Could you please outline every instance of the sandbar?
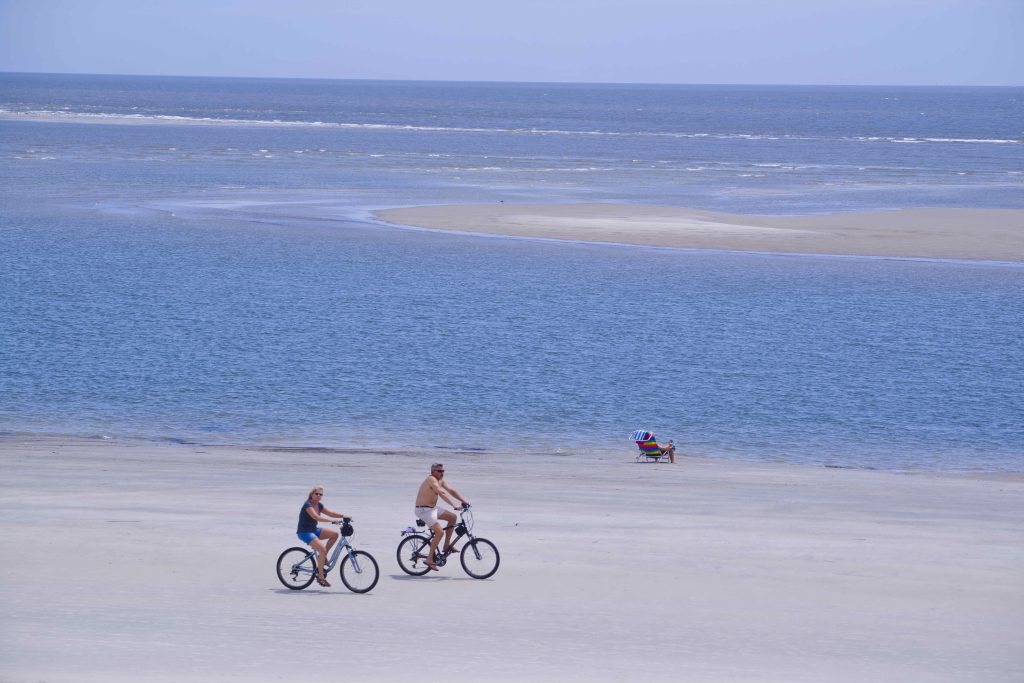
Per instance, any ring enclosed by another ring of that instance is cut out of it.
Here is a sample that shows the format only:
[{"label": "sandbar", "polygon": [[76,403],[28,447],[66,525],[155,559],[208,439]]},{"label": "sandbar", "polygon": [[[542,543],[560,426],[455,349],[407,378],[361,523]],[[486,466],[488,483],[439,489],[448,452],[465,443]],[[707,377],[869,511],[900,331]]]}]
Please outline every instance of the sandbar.
[{"label": "sandbar", "polygon": [[754,216],[663,206],[611,204],[497,204],[479,205],[439,205],[389,209],[375,212],[376,218],[387,223],[424,228],[522,237],[666,247],[783,253],[1006,261],[1024,262],[1024,210],[934,208],[792,216]]},{"label": "sandbar", "polygon": [[[1024,679],[1024,476],[1012,474],[901,473],[716,460],[689,453],[677,465],[633,462],[633,445],[610,451],[481,452],[180,445],[0,436],[0,681],[275,681],[302,678],[365,681],[751,681],[1007,681]],[[467,577],[457,562],[421,579],[405,575],[394,560],[401,529],[412,523],[413,494],[434,460],[445,461],[448,479],[475,505],[476,533],[493,541],[502,553],[498,573],[484,582]],[[313,484],[325,485],[327,507],[355,515],[354,545],[375,555],[381,570],[380,583],[367,595],[352,594],[331,574],[333,588],[289,591],[276,578],[275,562],[282,549],[299,544],[294,534],[299,507]]]}]

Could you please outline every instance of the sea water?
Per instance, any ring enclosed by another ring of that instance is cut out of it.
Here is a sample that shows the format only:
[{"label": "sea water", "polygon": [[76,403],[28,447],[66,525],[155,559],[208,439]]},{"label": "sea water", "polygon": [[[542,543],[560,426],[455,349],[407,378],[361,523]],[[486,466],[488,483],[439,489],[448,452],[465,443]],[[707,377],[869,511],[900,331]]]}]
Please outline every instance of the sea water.
[{"label": "sea water", "polygon": [[432,203],[593,202],[655,203],[725,211],[783,214],[930,206],[1024,208],[1024,90],[1017,88],[875,88],[409,83],[0,74],[0,431],[212,443],[557,450],[616,447],[631,452],[630,433],[641,426],[703,455],[862,467],[1024,471],[1024,268],[1014,263],[774,255],[597,245],[405,230],[373,222],[371,209]]}]

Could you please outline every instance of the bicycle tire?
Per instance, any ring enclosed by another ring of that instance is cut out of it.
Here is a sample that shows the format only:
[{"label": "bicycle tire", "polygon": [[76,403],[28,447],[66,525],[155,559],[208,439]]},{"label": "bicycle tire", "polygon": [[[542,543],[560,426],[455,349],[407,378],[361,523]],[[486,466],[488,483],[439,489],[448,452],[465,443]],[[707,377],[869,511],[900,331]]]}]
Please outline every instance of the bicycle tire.
[{"label": "bicycle tire", "polygon": [[291,547],[282,552],[277,561],[277,575],[282,584],[292,590],[302,590],[309,586],[315,579],[315,557],[308,564],[308,571],[304,568],[294,571],[295,566],[299,564],[312,553],[309,549],[298,547]]},{"label": "bicycle tire", "polygon": [[478,579],[486,579],[492,576],[498,569],[500,562],[500,556],[495,545],[487,539],[476,538],[463,545],[459,554],[462,567],[469,576]]},{"label": "bicycle tire", "polygon": [[396,555],[399,566],[406,573],[413,576],[422,576],[431,570],[425,563],[429,551],[430,541],[427,537],[420,535],[410,535],[400,542],[397,549]]},{"label": "bicycle tire", "polygon": [[[376,560],[368,553],[364,551],[352,551],[351,555],[346,555],[342,560],[339,570],[341,580],[348,589],[355,593],[366,593],[373,589],[379,580],[379,570]],[[358,563],[359,571],[354,570]],[[355,557],[355,563],[352,562],[353,556]]]}]

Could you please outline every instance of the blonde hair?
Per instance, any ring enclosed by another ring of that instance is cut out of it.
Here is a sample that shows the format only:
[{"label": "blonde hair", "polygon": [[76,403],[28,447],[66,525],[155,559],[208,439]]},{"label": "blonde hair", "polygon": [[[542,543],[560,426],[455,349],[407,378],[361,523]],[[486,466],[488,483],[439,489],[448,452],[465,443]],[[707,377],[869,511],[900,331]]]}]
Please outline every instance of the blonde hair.
[{"label": "blonde hair", "polygon": [[307,496],[307,500],[311,499],[313,494],[319,491],[323,491],[324,487],[321,485],[317,485],[311,488]]}]

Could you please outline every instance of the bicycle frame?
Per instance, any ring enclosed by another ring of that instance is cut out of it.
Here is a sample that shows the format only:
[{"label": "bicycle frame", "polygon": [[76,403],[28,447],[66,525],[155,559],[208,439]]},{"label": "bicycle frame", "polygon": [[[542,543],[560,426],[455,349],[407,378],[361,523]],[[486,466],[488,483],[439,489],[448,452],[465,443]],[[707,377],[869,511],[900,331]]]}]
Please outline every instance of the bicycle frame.
[{"label": "bicycle frame", "polygon": [[[451,546],[453,546],[461,539],[467,539],[467,541],[462,548],[471,547],[477,560],[481,559],[480,554],[475,545],[470,542],[476,539],[469,527],[473,525],[465,525],[464,519],[464,515],[467,510],[458,510],[459,514],[459,519],[457,523],[451,526],[458,527],[461,523],[467,531],[460,536],[456,531]],[[427,535],[428,542],[432,542],[435,535],[433,529],[427,529],[421,532],[413,527],[408,527],[402,532],[402,536],[417,535]],[[439,548],[436,552],[440,559],[439,565],[443,566],[450,555],[452,554],[451,550],[445,551]],[[442,530],[442,537],[447,530],[453,527],[444,527]],[[426,525],[421,520],[417,520],[417,525],[422,523],[425,528]]]},{"label": "bicycle frame", "polygon": [[[345,536],[340,536],[340,540],[335,546],[330,555],[325,561],[323,572],[326,574],[335,567],[343,550],[347,550],[349,559],[357,573],[362,571],[353,547]],[[298,573],[309,573],[316,575],[317,551],[311,549],[303,559],[292,566],[292,571]]]}]

